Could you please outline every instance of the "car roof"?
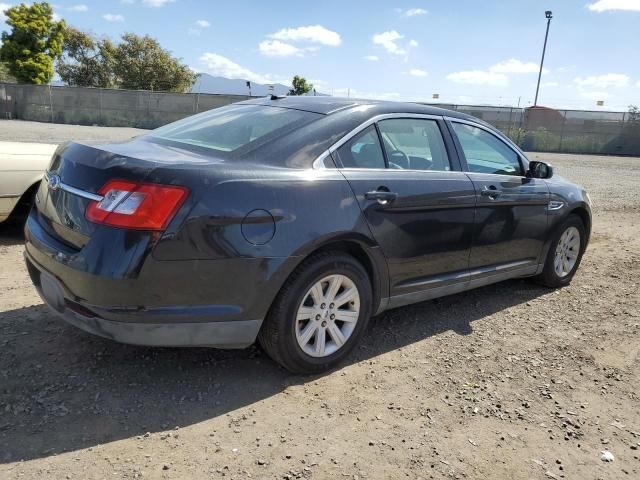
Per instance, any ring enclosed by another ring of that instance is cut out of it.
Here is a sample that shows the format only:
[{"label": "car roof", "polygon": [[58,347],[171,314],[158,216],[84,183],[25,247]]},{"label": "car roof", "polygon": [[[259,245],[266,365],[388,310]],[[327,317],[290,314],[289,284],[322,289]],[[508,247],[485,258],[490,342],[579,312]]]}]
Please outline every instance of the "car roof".
[{"label": "car roof", "polygon": [[241,104],[247,104],[269,106],[301,110],[325,115],[329,115],[363,105],[370,106],[369,112],[375,115],[387,113],[411,113],[444,116],[465,119],[476,119],[466,114],[454,111],[418,103],[346,98],[329,96],[272,96],[239,102]]}]

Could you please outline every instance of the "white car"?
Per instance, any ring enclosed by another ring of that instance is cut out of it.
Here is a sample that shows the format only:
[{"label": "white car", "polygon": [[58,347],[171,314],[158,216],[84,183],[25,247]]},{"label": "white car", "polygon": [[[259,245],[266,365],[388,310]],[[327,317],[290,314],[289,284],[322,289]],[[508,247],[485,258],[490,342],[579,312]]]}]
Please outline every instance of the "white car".
[{"label": "white car", "polygon": [[6,221],[9,217],[16,218],[24,217],[29,212],[35,193],[47,167],[58,145],[51,144],[6,142],[0,142],[0,222]]}]

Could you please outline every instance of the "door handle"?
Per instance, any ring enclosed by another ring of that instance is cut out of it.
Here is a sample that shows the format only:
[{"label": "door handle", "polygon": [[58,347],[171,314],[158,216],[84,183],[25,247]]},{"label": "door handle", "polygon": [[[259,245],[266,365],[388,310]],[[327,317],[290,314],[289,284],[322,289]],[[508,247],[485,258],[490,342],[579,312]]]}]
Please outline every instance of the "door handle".
[{"label": "door handle", "polygon": [[485,186],[481,191],[481,195],[484,196],[488,197],[491,199],[495,199],[501,195],[503,191],[497,190],[496,186],[491,185],[493,186],[487,187]]},{"label": "door handle", "polygon": [[387,205],[393,202],[398,197],[397,193],[381,190],[366,192],[364,196],[366,200],[375,200],[381,205]]}]

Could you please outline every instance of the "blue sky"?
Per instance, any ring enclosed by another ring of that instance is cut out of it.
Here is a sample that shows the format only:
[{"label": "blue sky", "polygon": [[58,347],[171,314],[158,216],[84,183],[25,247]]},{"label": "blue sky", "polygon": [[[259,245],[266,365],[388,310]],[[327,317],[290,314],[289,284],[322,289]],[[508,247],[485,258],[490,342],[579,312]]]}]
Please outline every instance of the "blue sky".
[{"label": "blue sky", "polygon": [[[295,73],[313,81],[319,91],[332,94],[405,100],[428,100],[437,92],[444,103],[528,105],[532,104],[546,22],[544,10],[554,10],[539,103],[557,107],[598,109],[596,100],[604,100],[604,109],[625,109],[631,103],[640,105],[640,0],[521,0],[499,1],[459,0],[401,1],[355,0],[291,1],[117,0],[103,1],[85,0],[71,1],[55,0],[55,12],[76,27],[115,38],[125,31],[151,35],[195,70],[232,78],[244,78],[261,83],[288,82]],[[14,0],[0,0],[0,8],[19,3]]]}]

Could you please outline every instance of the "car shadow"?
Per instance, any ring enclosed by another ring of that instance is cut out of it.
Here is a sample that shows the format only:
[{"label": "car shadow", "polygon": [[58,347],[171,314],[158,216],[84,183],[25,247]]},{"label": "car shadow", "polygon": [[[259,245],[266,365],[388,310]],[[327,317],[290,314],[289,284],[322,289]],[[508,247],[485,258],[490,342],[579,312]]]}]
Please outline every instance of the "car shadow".
[{"label": "car shadow", "polygon": [[6,220],[0,224],[0,246],[10,246],[22,244],[24,243],[24,224],[10,220]]},{"label": "car shadow", "polygon": [[[292,375],[276,365],[257,346],[244,350],[228,351],[199,348],[186,349],[148,348],[125,345],[89,335],[58,320],[42,304],[0,313],[0,463],[40,458],[136,436],[190,425],[220,416],[277,394],[291,386],[315,380],[321,376],[304,376]],[[451,330],[463,336],[472,333],[472,324],[492,314],[543,295],[549,291],[524,280],[516,280],[391,311],[372,319],[365,338],[344,364],[365,361],[410,344],[428,339]]]}]

